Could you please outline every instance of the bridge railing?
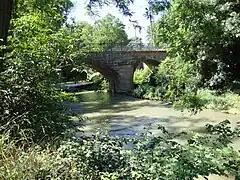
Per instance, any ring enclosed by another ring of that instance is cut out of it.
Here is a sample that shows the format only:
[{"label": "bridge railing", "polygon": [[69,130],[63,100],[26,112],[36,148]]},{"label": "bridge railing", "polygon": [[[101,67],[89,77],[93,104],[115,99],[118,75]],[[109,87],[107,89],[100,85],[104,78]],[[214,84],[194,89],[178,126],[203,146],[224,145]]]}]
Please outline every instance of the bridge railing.
[{"label": "bridge railing", "polygon": [[113,46],[111,50],[114,51],[148,51],[159,50],[160,48],[150,44],[136,43],[130,43],[124,46],[122,45],[118,45],[118,44],[114,46]]},{"label": "bridge railing", "polygon": [[122,52],[129,51],[149,51],[160,50],[162,49],[158,47],[151,44],[145,43],[133,43],[129,42],[131,43],[92,43],[87,45],[88,48],[87,49],[91,52],[100,52],[117,51],[124,51]]}]

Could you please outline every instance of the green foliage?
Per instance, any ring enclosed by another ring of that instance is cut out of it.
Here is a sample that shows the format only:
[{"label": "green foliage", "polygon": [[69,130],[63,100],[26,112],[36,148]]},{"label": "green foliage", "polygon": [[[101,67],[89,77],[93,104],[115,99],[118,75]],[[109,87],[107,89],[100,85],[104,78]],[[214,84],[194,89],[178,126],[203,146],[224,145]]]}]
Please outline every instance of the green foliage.
[{"label": "green foliage", "polygon": [[149,82],[149,78],[152,72],[151,71],[149,67],[144,67],[144,69],[137,69],[134,73],[134,75],[133,80],[134,84],[139,84],[139,85]]},{"label": "green foliage", "polygon": [[46,2],[43,0],[38,1],[34,0],[24,1],[20,0],[15,3],[14,7],[13,18],[11,22],[8,51],[5,55],[4,60],[4,70],[1,74],[0,85],[0,98],[1,102],[0,109],[0,120],[1,132],[10,131],[11,137],[16,138],[27,137],[27,139],[37,141],[55,137],[61,135],[71,124],[68,118],[65,114],[62,103],[65,97],[53,86],[63,80],[73,80],[78,81],[81,77],[83,73],[90,72],[88,67],[83,64],[81,59],[90,52],[95,51],[101,51],[106,48],[106,43],[113,42],[123,42],[127,41],[127,35],[124,29],[124,25],[118,19],[113,16],[109,15],[102,19],[97,21],[93,26],[86,23],[66,24],[66,18],[72,6],[72,2],[68,0],[53,0]]},{"label": "green foliage", "polygon": [[139,98],[147,99],[158,100],[164,101],[165,100],[165,96],[166,90],[160,86],[154,87],[155,86],[150,86],[146,84],[142,84],[144,85],[138,85],[137,88],[134,89],[133,94],[135,96]]},{"label": "green foliage", "polygon": [[[207,132],[208,132],[214,135],[218,135],[216,139],[219,143],[220,146],[227,146],[227,144],[231,143],[232,138],[234,138],[239,136],[240,134],[240,130],[238,126],[233,132],[230,126],[230,121],[228,120],[226,120],[214,126],[210,124],[207,124],[206,127]],[[229,138],[230,136],[231,138]]]},{"label": "green foliage", "polygon": [[[193,112],[194,113],[196,113],[204,108],[219,110],[232,114],[239,114],[240,112],[239,110],[240,106],[239,101],[240,103],[240,96],[237,94],[232,92],[220,93],[216,91],[204,89],[200,90],[198,90],[197,93],[193,93],[189,92],[183,96],[178,101],[174,101],[174,105],[179,109],[187,109]],[[151,86],[146,84],[142,85],[138,85],[134,90],[133,95],[139,98],[156,100],[167,101],[171,101],[166,96],[168,90],[166,87],[159,85],[155,86]]]},{"label": "green foliage", "polygon": [[[78,23],[72,25],[71,30],[71,34],[69,34],[71,38],[77,42],[78,46],[78,48],[82,50],[81,51],[86,53],[98,51],[102,51],[106,48],[108,48],[111,44],[124,43],[128,41],[128,37],[125,31],[125,25],[117,18],[109,14],[97,21],[92,25],[89,24],[85,22],[76,22]],[[75,34],[75,37],[72,35]]]},{"label": "green foliage", "polygon": [[[149,1],[150,7],[150,15],[161,12],[162,16],[159,20],[151,25],[148,30],[148,35],[150,40],[154,40],[156,45],[167,50],[168,54],[168,58],[159,66],[159,70],[156,76],[157,86],[162,86],[166,91],[165,98],[191,109],[199,109],[205,104],[197,94],[197,89],[202,88],[206,88],[219,91],[225,91],[229,89],[234,90],[236,82],[238,82],[240,77],[239,71],[240,63],[239,45],[240,40],[239,31],[240,24],[239,11],[239,2],[221,1],[214,0],[210,1],[201,0],[199,1],[180,0],[170,1],[157,1]],[[222,104],[229,104],[223,101]],[[221,98],[213,98],[220,100]]]},{"label": "green foliage", "polygon": [[47,19],[47,12],[35,9],[31,5],[33,4],[25,4],[25,1],[19,1],[16,6],[23,6],[27,9],[24,15],[19,11],[14,19],[12,19],[9,40],[8,53],[5,54],[4,61],[4,70],[1,74],[0,79],[0,133],[8,132],[11,137],[26,141],[28,140],[39,141],[50,139],[54,139],[56,136],[60,136],[70,125],[68,118],[64,113],[64,109],[62,105],[63,98],[60,93],[52,85],[57,82],[58,76],[56,68],[59,53],[54,53],[51,47],[56,45],[57,43],[51,41],[55,35],[58,28],[55,27],[56,23],[60,25],[63,21],[59,24],[59,19],[64,18],[62,12],[64,11],[68,11],[68,9],[63,10],[61,3],[70,2],[66,0],[58,3],[58,1],[54,1],[59,9],[49,9],[48,11],[54,14],[51,18],[51,20]]},{"label": "green foliage", "polygon": [[150,77],[149,83],[144,85],[145,86],[141,85],[134,91],[134,95],[138,97],[152,99],[167,101],[173,102],[177,105],[179,105],[192,111],[195,111],[202,108],[203,105],[196,95],[199,83],[201,82],[201,76],[197,72],[197,68],[198,68],[197,64],[186,62],[179,56],[175,58],[168,57],[157,67],[157,72],[152,74]]},{"label": "green foliage", "polygon": [[8,180],[17,179],[35,179],[39,174],[42,178],[47,172],[44,172],[45,168],[49,167],[51,162],[49,160],[51,156],[52,156],[50,151],[48,150],[43,150],[38,146],[37,145],[30,148],[26,150],[24,147],[21,147],[17,146],[15,141],[11,141],[9,140],[10,138],[8,134],[1,134],[0,137],[0,163],[1,161],[0,168],[0,178],[3,179],[10,179]]},{"label": "green foliage", "polygon": [[167,89],[166,96],[169,99],[174,100],[178,100],[180,99],[182,94],[186,94],[189,92],[196,92],[197,86],[200,80],[200,76],[196,73],[197,65],[195,64],[189,63],[184,61],[181,57],[178,57],[174,58],[166,58],[159,66],[157,74],[155,75],[156,83],[160,86],[165,87],[163,88]]},{"label": "green foliage", "polygon": [[89,76],[89,81],[92,82],[97,85],[97,90],[108,90],[109,86],[107,79],[105,78],[104,77],[102,74],[98,73],[92,73],[90,77]]},{"label": "green foliage", "polygon": [[41,16],[45,18],[46,23],[46,27],[52,26],[51,27],[51,29],[55,30],[59,29],[66,20],[68,15],[70,11],[73,6],[73,3],[69,0],[17,0],[19,1],[15,1],[13,9],[13,18],[15,19],[23,17],[27,15]]},{"label": "green foliage", "polygon": [[125,25],[117,18],[110,14],[109,14],[100,20],[96,21],[95,25],[94,26],[95,30],[94,35],[94,39],[93,43],[115,43],[115,44],[119,43],[123,43],[127,41],[128,39],[128,37],[124,29],[125,27]]},{"label": "green foliage", "polygon": [[205,106],[207,108],[215,109],[220,110],[224,110],[230,113],[239,114],[240,103],[240,97],[238,94],[231,92],[227,92],[223,94],[219,94],[218,92],[209,90],[198,90],[198,91],[197,95],[202,102]]},{"label": "green foliage", "polygon": [[120,12],[124,15],[128,16],[132,16],[133,13],[129,7],[132,3],[133,5],[134,0],[110,0],[112,1],[106,0],[89,0],[87,5],[86,8],[88,13],[91,14],[96,14],[98,13],[97,8],[102,7],[106,5],[113,5],[117,8],[118,8]]},{"label": "green foliage", "polygon": [[66,128],[70,127],[70,123],[64,113],[62,104],[61,103],[60,94],[55,91],[54,89],[41,87],[40,83],[38,87],[32,87],[32,82],[24,86],[25,87],[21,86],[22,81],[18,83],[20,84],[14,83],[15,84],[9,83],[1,85],[0,97],[1,103],[0,113],[1,111],[0,120],[0,132],[2,133],[9,130],[11,136],[15,138],[19,138],[24,137],[28,140],[32,140],[36,141],[40,140],[51,139],[62,134],[66,129]]},{"label": "green foliage", "polygon": [[[65,27],[62,27],[51,39],[52,43],[49,48],[54,52],[58,52],[51,55],[56,57],[58,60],[58,68],[60,71],[61,77],[63,81],[67,81],[74,78],[76,75],[87,72],[88,76],[89,76],[96,71],[91,70],[92,67],[83,61],[89,53],[95,52],[99,52],[103,51],[108,48],[111,48],[113,44],[120,43],[124,43],[128,41],[127,35],[124,29],[124,24],[117,18],[109,14],[103,18],[95,22],[95,24],[91,25],[85,22],[81,22],[73,23]],[[73,73],[77,71],[79,73]]]},{"label": "green foliage", "polygon": [[[193,179],[199,176],[209,176],[210,174],[225,175],[230,175],[238,177],[240,172],[240,154],[228,145],[235,136],[240,134],[238,129],[232,130],[227,126],[229,122],[225,121],[215,126],[207,125],[207,135],[189,134],[184,133],[176,134],[170,133],[163,127],[158,127],[163,130],[163,135],[158,137],[142,137],[135,139],[128,139],[106,136],[100,133],[89,139],[73,139],[64,141],[57,147],[44,150],[37,146],[28,149],[18,148],[13,141],[9,141],[7,135],[0,135],[0,159],[2,163],[0,166],[0,178],[19,179],[45,179],[49,178],[54,179],[153,179]],[[174,138],[184,136],[187,140],[184,144],[180,144],[174,140]],[[130,142],[136,145],[130,150],[124,150],[123,145]]]},{"label": "green foliage", "polygon": [[[55,146],[44,149],[35,144],[26,144],[22,147],[20,141],[28,142],[32,140],[38,142],[44,140],[52,140],[65,133],[66,129],[70,127],[70,122],[63,110],[62,102],[65,97],[52,86],[59,81],[59,74],[57,69],[69,66],[75,67],[75,60],[87,54],[91,50],[102,50],[107,47],[98,44],[90,47],[89,42],[105,44],[111,42],[125,42],[127,37],[122,23],[111,15],[91,26],[84,23],[62,27],[65,22],[67,14],[72,4],[69,0],[53,0],[49,1],[43,0],[38,1],[34,0],[18,0],[15,5],[16,10],[13,15],[9,40],[9,45],[4,57],[4,71],[0,74],[0,179],[126,179],[192,179],[200,175],[205,176],[212,174],[239,176],[240,159],[239,154],[228,145],[234,137],[239,136],[239,131],[233,131],[227,127],[225,122],[215,127],[208,125],[208,130],[215,136],[209,135],[203,136],[197,135],[191,136],[185,144],[180,144],[174,141],[174,134],[163,131],[167,136],[138,138],[133,140],[136,148],[129,150],[123,150],[123,144],[131,140],[97,135],[91,139],[84,140],[78,139],[71,139],[61,143],[56,142]],[[174,45],[170,52],[176,52],[177,57],[165,61],[154,79],[158,84],[157,88],[147,86],[139,90],[138,95],[142,96],[150,89],[147,97],[151,97],[155,94],[159,97],[182,100],[181,94],[190,92],[184,101],[195,102],[195,93],[199,82],[199,65],[203,69],[202,62],[195,58],[198,52],[205,53],[210,62],[214,64],[207,73],[213,70],[215,59],[228,65],[224,58],[218,58],[219,51],[212,55],[212,48],[219,44],[221,45],[220,51],[228,49],[231,41],[236,50],[237,29],[238,18],[234,12],[227,16],[223,13],[221,22],[225,20],[228,25],[224,32],[224,36],[212,36],[222,39],[210,47],[200,43],[200,47],[191,44],[193,39],[199,39],[188,33],[186,37],[178,36],[188,32],[185,23],[173,22],[174,25],[180,26],[180,30],[170,36],[175,43],[167,41],[168,45]],[[180,19],[187,13],[191,13],[198,18],[198,10],[202,8],[202,3],[196,3],[196,9],[187,7],[185,12],[185,5],[194,6],[190,1],[183,3],[179,1],[173,1],[182,12]],[[132,1],[114,1],[119,8],[126,14],[130,13],[127,6]],[[233,11],[236,4],[230,4],[223,12]],[[197,31],[201,38],[208,43],[213,41],[203,37],[201,32]],[[233,56],[228,54],[228,60],[233,58],[236,63],[236,51]],[[195,18],[191,18],[185,22],[196,24]],[[214,12],[222,12],[218,5]],[[173,19],[179,20],[173,10]],[[110,1],[99,1],[101,5]],[[194,30],[203,30],[197,26]],[[80,48],[85,53],[78,53]],[[191,43],[184,43],[189,39]],[[235,38],[226,38],[230,35]],[[217,29],[222,28],[221,23]]]},{"label": "green foliage", "polygon": [[[208,108],[220,110],[225,110],[230,113],[238,114],[240,105],[239,104],[239,95],[230,91],[229,92],[221,93],[217,91],[210,90],[204,89],[199,91],[199,87],[201,84],[201,75],[197,71],[199,65],[183,61],[180,57],[175,58],[171,58],[167,57],[159,66],[157,69],[157,73],[153,74],[147,84],[141,85],[135,89],[133,94],[137,97],[151,99],[174,102],[177,107],[185,108],[195,113],[204,108]],[[157,84],[153,85],[152,86],[149,82],[153,81]]]},{"label": "green foliage", "polygon": [[230,86],[233,81],[239,79],[240,75],[238,70],[240,63],[239,59],[240,55],[238,50],[240,41],[239,30],[240,23],[239,12],[239,2],[221,1],[203,1],[205,0],[197,1],[189,1],[177,0],[171,2],[170,8],[166,11],[164,16],[156,23],[156,43],[167,48],[169,54],[173,57],[181,56],[179,57],[188,63],[198,63],[197,73],[201,74],[201,84],[198,86],[205,86],[213,88],[223,89]]}]

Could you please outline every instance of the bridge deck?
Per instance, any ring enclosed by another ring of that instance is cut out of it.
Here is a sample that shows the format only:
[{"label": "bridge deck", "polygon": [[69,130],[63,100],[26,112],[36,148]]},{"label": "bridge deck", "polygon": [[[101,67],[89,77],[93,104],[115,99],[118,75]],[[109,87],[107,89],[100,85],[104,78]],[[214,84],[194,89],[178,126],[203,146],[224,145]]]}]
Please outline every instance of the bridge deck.
[{"label": "bridge deck", "polygon": [[120,52],[133,53],[153,53],[166,52],[165,50],[132,50],[130,51],[122,51]]}]

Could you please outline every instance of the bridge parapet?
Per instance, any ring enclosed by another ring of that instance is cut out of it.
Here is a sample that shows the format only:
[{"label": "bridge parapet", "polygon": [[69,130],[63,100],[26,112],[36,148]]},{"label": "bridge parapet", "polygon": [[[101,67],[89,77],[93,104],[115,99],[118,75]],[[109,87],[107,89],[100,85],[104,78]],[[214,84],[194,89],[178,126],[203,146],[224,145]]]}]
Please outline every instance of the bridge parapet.
[{"label": "bridge parapet", "polygon": [[155,51],[159,50],[157,51],[161,50],[160,48],[151,44],[135,43],[130,43],[126,45],[118,44],[116,44],[108,50],[112,51]]},{"label": "bridge parapet", "polygon": [[87,45],[88,52],[103,52],[120,51],[124,51],[122,52],[131,51],[157,51],[162,50],[162,49],[158,47],[148,43],[133,43],[129,42],[131,43],[91,43]]},{"label": "bridge parapet", "polygon": [[103,49],[99,49],[93,48],[88,52],[88,56],[84,59],[86,60],[103,61],[116,61],[119,59],[123,59],[127,60],[129,59],[133,59],[137,60],[137,59],[145,57],[145,58],[154,59],[158,60],[159,58],[161,59],[166,55],[166,51],[159,48],[150,44],[137,43],[133,43],[125,44],[121,43],[123,44],[92,44],[93,47],[100,47]]}]

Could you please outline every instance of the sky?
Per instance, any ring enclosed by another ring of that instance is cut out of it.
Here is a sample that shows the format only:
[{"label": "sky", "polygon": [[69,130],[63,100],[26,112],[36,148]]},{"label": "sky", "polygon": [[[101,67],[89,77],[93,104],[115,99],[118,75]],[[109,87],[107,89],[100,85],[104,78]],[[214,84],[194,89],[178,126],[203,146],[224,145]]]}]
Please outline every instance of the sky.
[{"label": "sky", "polygon": [[137,30],[135,31],[131,23],[129,21],[129,17],[124,17],[118,10],[118,9],[112,6],[108,6],[104,7],[101,9],[99,9],[99,17],[91,17],[88,15],[86,15],[85,4],[86,0],[71,0],[74,4],[74,8],[72,10],[70,14],[70,17],[74,17],[76,21],[86,21],[91,24],[96,20],[101,18],[108,14],[111,14],[115,16],[121,20],[125,25],[125,29],[127,33],[129,38],[135,37],[135,32],[137,37],[142,38],[142,42],[147,42],[147,28],[150,24],[150,21],[144,17],[145,9],[147,6],[147,1],[145,0],[136,0],[134,4],[135,5],[130,6],[131,10],[135,12],[131,18],[131,20],[137,20],[139,25],[143,27],[141,31]]}]

